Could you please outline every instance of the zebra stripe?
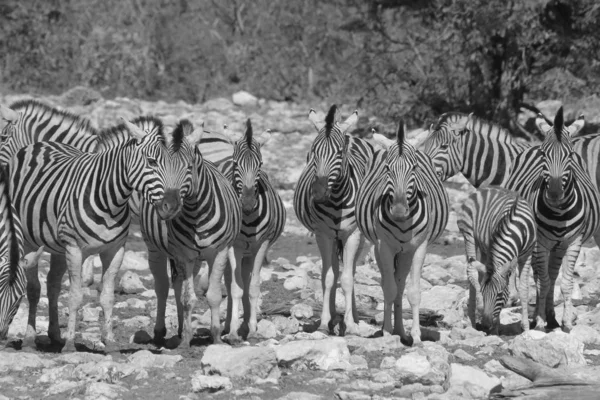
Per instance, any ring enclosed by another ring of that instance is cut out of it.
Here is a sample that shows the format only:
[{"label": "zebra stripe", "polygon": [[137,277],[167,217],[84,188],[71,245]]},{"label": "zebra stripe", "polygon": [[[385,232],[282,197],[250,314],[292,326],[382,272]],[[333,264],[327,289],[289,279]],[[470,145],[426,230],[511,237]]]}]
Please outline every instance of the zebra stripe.
[{"label": "zebra stripe", "polygon": [[364,238],[356,226],[355,208],[356,196],[367,166],[374,154],[373,146],[361,139],[351,137],[344,132],[359,119],[356,111],[347,120],[340,124],[336,120],[337,107],[333,104],[326,117],[324,126],[316,119],[314,110],[309,111],[309,116],[318,132],[307,158],[307,164],[300,177],[294,195],[294,210],[301,223],[310,231],[315,233],[322,260],[322,276],[323,302],[320,330],[332,331],[336,314],[335,303],[336,288],[339,272],[339,256],[342,256],[343,268],[341,279],[342,288],[344,292],[346,308],[343,322],[340,326],[340,334],[351,333],[358,333],[357,323],[358,317],[354,300],[353,285],[356,260],[364,243]]},{"label": "zebra stripe", "polygon": [[[66,351],[73,350],[77,311],[81,302],[81,264],[89,255],[100,253],[104,271],[101,301],[104,311],[103,339],[107,345],[114,342],[111,319],[112,313],[114,279],[122,261],[130,219],[128,200],[134,190],[140,191],[156,207],[162,218],[172,218],[178,209],[176,196],[169,196],[170,190],[180,193],[180,188],[168,189],[172,174],[178,173],[165,168],[165,145],[162,135],[145,135],[135,124],[127,123],[120,126],[117,130],[128,132],[135,137],[125,144],[100,153],[85,153],[71,146],[53,142],[39,142],[19,150],[11,160],[11,196],[23,224],[23,233],[26,249],[44,246],[46,250],[65,259],[61,262],[53,262],[48,276],[50,315],[49,337],[54,340],[60,340],[57,311],[57,302],[62,276],[67,268],[71,281]],[[30,309],[30,318],[26,339],[35,334],[35,310]],[[192,178],[191,172],[185,184],[190,187]],[[37,270],[33,269],[27,276],[37,275]],[[33,284],[39,287],[39,281]]]},{"label": "zebra stripe", "polygon": [[512,172],[507,184],[508,188],[519,192],[521,196],[527,199],[535,214],[537,227],[537,241],[533,259],[533,269],[540,282],[540,294],[536,321],[538,329],[543,329],[547,320],[550,329],[560,326],[555,318],[553,288],[563,257],[567,255],[561,286],[561,291],[565,300],[565,306],[562,323],[565,329],[572,328],[572,303],[571,299],[574,264],[578,256],[582,243],[599,230],[600,194],[587,173],[584,160],[575,152],[571,137],[583,127],[584,122],[582,117],[566,128],[563,124],[563,115],[561,107],[556,115],[553,126],[540,117],[536,122],[539,130],[547,135],[542,144],[525,151],[516,158]]},{"label": "zebra stripe", "polygon": [[383,329],[391,333],[391,313],[393,308],[395,323],[392,333],[399,334],[405,343],[420,342],[420,326],[415,317],[411,331],[412,339],[405,334],[402,320],[402,297],[407,276],[411,272],[412,283],[409,287],[407,295],[414,315],[419,315],[421,269],[428,244],[436,240],[442,233],[447,223],[449,215],[449,200],[441,182],[437,177],[429,157],[416,149],[404,140],[404,129],[401,121],[398,131],[397,143],[388,139],[375,133],[375,137],[387,150],[377,152],[358,191],[356,209],[358,227],[368,240],[374,244],[377,263],[381,272],[385,303]]},{"label": "zebra stripe", "polygon": [[[155,342],[162,343],[166,335],[165,318],[166,301],[169,288],[169,282],[167,274],[167,259],[171,260],[178,311],[184,317],[180,320],[179,333],[184,347],[189,347],[193,337],[191,317],[196,298],[193,277],[198,272],[195,266],[200,255],[208,262],[210,280],[207,295],[212,314],[211,329],[214,342],[221,342],[219,311],[221,300],[221,280],[226,269],[227,260],[231,261],[234,271],[236,266],[232,248],[233,243],[241,228],[241,211],[239,201],[229,180],[221,174],[215,165],[203,159],[196,147],[202,133],[194,131],[192,124],[186,120],[181,120],[171,135],[184,137],[179,149],[169,148],[169,157],[193,157],[193,167],[194,177],[192,189],[184,198],[181,213],[169,221],[161,221],[155,208],[144,198],[140,203],[140,224],[143,236],[149,250],[149,266],[154,277],[157,296],[157,314],[154,336]],[[232,321],[232,335],[237,332],[237,313]],[[240,286],[235,294],[240,301],[242,288]]]},{"label": "zebra stripe", "polygon": [[[467,272],[471,285],[469,301],[469,316],[474,327],[477,319],[475,307],[477,297],[477,311],[481,316],[483,330],[497,332],[499,324],[499,315],[509,295],[509,278],[515,271],[517,265],[519,275],[531,268],[531,258],[536,239],[536,226],[534,214],[526,200],[519,197],[516,193],[500,188],[482,188],[469,195],[462,205],[458,214],[457,225],[464,238],[468,265]],[[524,330],[530,329],[526,314],[521,323]],[[521,284],[528,284],[528,278],[521,280]],[[521,298],[522,304],[527,304],[527,298]],[[481,264],[476,263],[479,252]],[[479,268],[479,278],[476,276]],[[527,293],[524,289],[521,294]]]}]

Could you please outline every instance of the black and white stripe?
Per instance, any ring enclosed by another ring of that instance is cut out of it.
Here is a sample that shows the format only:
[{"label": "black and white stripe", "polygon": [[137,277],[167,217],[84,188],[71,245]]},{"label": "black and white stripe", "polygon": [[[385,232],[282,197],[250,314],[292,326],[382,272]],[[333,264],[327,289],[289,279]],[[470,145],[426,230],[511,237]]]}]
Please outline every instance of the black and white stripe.
[{"label": "black and white stripe", "polygon": [[307,158],[307,164],[300,177],[294,195],[294,210],[299,220],[307,229],[315,234],[322,260],[322,275],[323,303],[320,330],[332,331],[336,314],[335,301],[336,288],[339,274],[339,255],[343,263],[341,283],[345,298],[345,308],[344,321],[340,328],[340,334],[358,332],[357,324],[358,320],[353,289],[356,260],[364,243],[364,238],[356,226],[355,208],[357,192],[365,174],[367,165],[373,157],[374,149],[368,142],[345,134],[346,130],[357,121],[359,115],[355,112],[341,124],[336,121],[337,106],[333,105],[325,118],[325,125],[316,119],[314,110],[309,111],[309,116],[318,132]]},{"label": "black and white stripe", "polygon": [[[412,338],[405,333],[402,321],[402,301],[407,275],[411,273],[411,282],[407,294],[414,316],[419,315],[421,270],[428,244],[436,240],[442,233],[448,221],[449,213],[449,203],[448,196],[436,174],[430,158],[405,141],[403,124],[400,123],[397,142],[375,133],[374,138],[386,148],[377,152],[358,191],[356,205],[356,220],[359,228],[366,238],[374,244],[376,260],[381,273],[381,278],[385,301],[383,330],[400,335],[405,343],[420,342],[420,330],[418,319],[414,318],[411,333]],[[393,308],[395,324],[392,332],[391,317]]]},{"label": "black and white stripe", "polygon": [[[477,319],[476,310],[481,317],[481,323],[484,330],[497,332],[500,312],[506,303],[509,293],[509,279],[512,274],[520,275],[524,269],[527,273],[531,267],[531,258],[536,239],[536,224],[533,212],[527,201],[511,191],[496,187],[479,189],[467,197],[458,214],[457,225],[464,238],[468,266],[467,273],[470,284],[469,316],[474,327]],[[526,314],[521,323],[524,330],[530,329]],[[528,285],[528,276],[520,281],[522,285]],[[527,298],[521,298],[521,304],[528,304]],[[528,291],[521,289],[519,293],[523,295]],[[477,253],[480,259],[478,263]],[[522,307],[523,311],[528,307]]]}]

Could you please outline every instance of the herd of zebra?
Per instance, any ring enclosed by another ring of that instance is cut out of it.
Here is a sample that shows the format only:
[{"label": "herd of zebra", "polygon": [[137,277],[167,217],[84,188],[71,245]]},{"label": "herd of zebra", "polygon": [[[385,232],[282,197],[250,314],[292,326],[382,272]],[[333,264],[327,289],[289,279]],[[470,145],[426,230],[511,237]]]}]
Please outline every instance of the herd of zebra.
[{"label": "herd of zebra", "polygon": [[[142,116],[99,131],[84,118],[31,99],[0,107],[0,339],[4,339],[25,291],[29,302],[29,316],[23,346],[35,348],[37,306],[40,296],[37,263],[43,250],[51,254],[47,283],[49,310],[48,335],[53,342],[61,342],[57,302],[65,271],[70,277],[68,322],[63,351],[74,351],[77,312],[82,302],[82,264],[88,256],[99,253],[102,266],[101,306],[103,310],[102,340],[108,351],[118,348],[112,329],[115,279],[124,257],[124,248],[132,216],[138,215],[158,300],[153,342],[164,346],[166,336],[165,315],[170,279],[175,290],[181,346],[189,348],[193,333],[191,317],[196,300],[194,280],[204,259],[209,265],[209,281],[205,292],[211,312],[212,342],[236,342],[257,331],[260,272],[268,250],[283,232],[286,218],[285,206],[262,167],[261,147],[269,140],[270,132],[254,135],[250,119],[238,140],[227,132],[213,133],[182,119],[172,132],[166,132],[160,119]],[[417,317],[408,336],[402,324],[402,298],[408,276],[407,296],[414,316],[419,314],[421,269],[430,243],[439,237],[448,223],[450,203],[442,182],[461,172],[477,189],[461,206],[457,222],[465,241],[470,286],[469,317],[473,325],[479,324],[489,333],[497,330],[500,311],[517,286],[522,305],[522,329],[529,330],[527,276],[532,269],[537,286],[536,330],[559,327],[554,310],[554,282],[563,263],[561,289],[564,296],[563,330],[572,327],[573,269],[582,244],[593,235],[600,245],[600,205],[598,163],[600,134],[576,137],[584,122],[582,117],[566,127],[561,107],[552,122],[540,115],[536,122],[546,139],[539,145],[517,143],[505,129],[471,115],[452,113],[443,114],[423,142],[414,147],[406,140],[402,121],[394,141],[374,132],[376,146],[347,132],[359,119],[356,111],[342,122],[334,104],[322,122],[311,109],[308,116],[318,132],[294,192],[294,210],[301,223],[315,235],[322,261],[323,304],[319,329],[331,334],[337,321],[335,296],[338,279],[345,297],[345,310],[337,331],[341,335],[358,333],[358,318],[353,288],[357,259],[367,241],[373,245],[384,295],[383,333],[398,334],[407,345],[422,340]],[[222,278],[227,289],[227,316],[222,330],[219,314]]]}]

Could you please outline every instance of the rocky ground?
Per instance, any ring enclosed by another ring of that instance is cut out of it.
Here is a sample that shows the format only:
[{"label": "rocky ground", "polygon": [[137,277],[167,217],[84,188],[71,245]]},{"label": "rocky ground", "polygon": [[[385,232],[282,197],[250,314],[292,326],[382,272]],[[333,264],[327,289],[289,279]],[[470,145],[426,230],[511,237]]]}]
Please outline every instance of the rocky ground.
[{"label": "rocky ground", "polygon": [[[9,332],[10,342],[0,353],[0,399],[164,399],[236,398],[245,399],[313,399],[486,398],[491,394],[526,386],[530,381],[504,367],[498,360],[507,355],[526,357],[549,367],[575,371],[595,372],[600,363],[600,308],[596,308],[600,287],[597,275],[600,252],[591,242],[583,250],[576,267],[576,283],[573,295],[577,314],[576,327],[569,335],[560,331],[520,333],[520,306],[504,309],[501,316],[500,336],[487,336],[471,328],[466,316],[466,263],[454,213],[442,238],[430,246],[423,270],[421,307],[431,317],[424,321],[424,337],[432,340],[412,348],[404,346],[396,336],[370,338],[381,326],[383,304],[377,269],[364,250],[357,269],[355,290],[359,307],[361,336],[335,337],[313,331],[321,309],[320,262],[314,238],[298,223],[292,208],[293,190],[316,132],[306,117],[308,107],[260,100],[238,94],[232,99],[215,99],[201,105],[154,103],[127,99],[75,101],[65,96],[48,100],[91,118],[99,128],[116,123],[121,115],[129,119],[146,113],[161,117],[170,128],[182,117],[197,124],[204,119],[206,129],[217,129],[225,123],[239,133],[245,118],[250,117],[257,131],[269,128],[274,132],[271,140],[263,149],[264,163],[286,205],[288,216],[285,232],[269,253],[270,264],[262,270],[262,314],[258,336],[239,346],[211,345],[208,337],[209,311],[201,295],[193,317],[197,332],[192,349],[158,348],[147,342],[156,316],[156,300],[144,245],[137,225],[132,228],[118,287],[114,329],[123,351],[106,355],[99,340],[101,311],[98,300],[100,273],[98,259],[94,259],[94,282],[87,288],[79,325],[78,354],[64,354],[50,345],[46,334],[48,319],[45,283],[48,267],[48,256],[40,264],[42,295],[38,317],[38,353],[28,353],[17,350],[27,322],[27,300],[23,302]],[[446,184],[455,211],[472,188],[463,179],[453,179]],[[167,312],[168,337],[175,334],[177,328],[175,300],[171,289]],[[66,276],[60,300],[61,323],[66,326],[68,283]],[[560,322],[562,299],[557,285],[557,318]],[[343,310],[343,299],[339,288],[337,310]],[[0,99],[9,104],[21,95]],[[420,135],[420,130],[409,135],[415,141]],[[405,326],[410,327],[412,320],[406,319]]]}]

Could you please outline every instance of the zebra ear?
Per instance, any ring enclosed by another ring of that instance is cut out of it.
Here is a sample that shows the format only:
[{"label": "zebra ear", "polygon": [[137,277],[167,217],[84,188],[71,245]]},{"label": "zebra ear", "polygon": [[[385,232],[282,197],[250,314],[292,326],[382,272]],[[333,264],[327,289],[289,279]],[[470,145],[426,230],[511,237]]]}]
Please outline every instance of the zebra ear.
[{"label": "zebra ear", "polygon": [[466,128],[467,127],[467,123],[470,121],[473,114],[472,113],[467,116],[463,116],[458,120],[453,122],[449,122],[448,124],[448,128],[457,136],[462,134]]},{"label": "zebra ear", "polygon": [[318,120],[317,115],[315,110],[311,108],[308,114],[308,117],[317,131],[321,130],[320,129],[320,125],[321,121]]},{"label": "zebra ear", "polygon": [[540,113],[537,118],[536,117],[535,123],[538,129],[542,134],[546,135],[552,128],[552,126],[548,120]]},{"label": "zebra ear", "polygon": [[189,143],[193,146],[195,146],[199,145],[203,136],[206,131],[204,129],[204,123],[203,121],[199,128],[194,129],[194,131],[185,137],[188,142]]},{"label": "zebra ear", "polygon": [[568,127],[568,131],[571,137],[573,137],[583,128],[585,124],[584,115],[582,114]]},{"label": "zebra ear", "polygon": [[358,112],[356,109],[345,121],[340,124],[340,127],[341,131],[345,133],[348,129],[351,126],[357,123],[358,119]]},{"label": "zebra ear", "polygon": [[256,137],[255,138],[261,147],[267,143],[271,138],[271,133],[272,133],[270,129],[267,129],[258,136]]},{"label": "zebra ear", "polygon": [[121,117],[131,137],[135,139],[137,143],[139,143],[147,136],[145,132],[141,128],[122,117]]},{"label": "zebra ear", "polygon": [[383,135],[376,133],[373,134],[373,139],[386,150],[392,145],[397,142],[395,140],[391,139],[388,138]]},{"label": "zebra ear", "polygon": [[10,108],[3,105],[0,105],[0,116],[5,120],[9,122],[14,122],[18,120],[20,116],[20,113]]}]

